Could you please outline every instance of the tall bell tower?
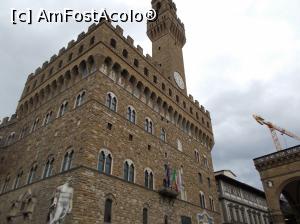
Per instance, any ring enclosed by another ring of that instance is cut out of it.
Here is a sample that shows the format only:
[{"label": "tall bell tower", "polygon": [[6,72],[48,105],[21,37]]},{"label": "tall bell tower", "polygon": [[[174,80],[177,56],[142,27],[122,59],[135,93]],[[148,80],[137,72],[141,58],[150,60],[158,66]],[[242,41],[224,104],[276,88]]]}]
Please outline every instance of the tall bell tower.
[{"label": "tall bell tower", "polygon": [[180,20],[177,16],[177,9],[175,3],[171,0],[151,0],[152,8],[156,10],[157,14],[157,20],[147,23],[147,34],[152,42],[152,54],[153,60],[157,62],[163,71],[163,75],[168,79],[181,91],[186,94],[186,83],[184,67],[183,54],[182,49],[186,41],[184,24]]}]

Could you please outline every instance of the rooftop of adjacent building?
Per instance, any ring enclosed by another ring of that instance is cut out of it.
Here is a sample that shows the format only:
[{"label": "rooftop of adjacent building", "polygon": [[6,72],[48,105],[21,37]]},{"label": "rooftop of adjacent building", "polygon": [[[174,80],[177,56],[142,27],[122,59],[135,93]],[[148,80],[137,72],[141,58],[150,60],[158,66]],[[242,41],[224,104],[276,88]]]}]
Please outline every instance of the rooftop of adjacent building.
[{"label": "rooftop of adjacent building", "polygon": [[237,181],[237,176],[230,170],[222,170],[214,172],[216,181],[217,181],[221,180],[227,183],[232,185],[250,192],[258,195],[264,198],[265,198],[265,194],[264,191],[258,189],[252,186],[238,180]]}]

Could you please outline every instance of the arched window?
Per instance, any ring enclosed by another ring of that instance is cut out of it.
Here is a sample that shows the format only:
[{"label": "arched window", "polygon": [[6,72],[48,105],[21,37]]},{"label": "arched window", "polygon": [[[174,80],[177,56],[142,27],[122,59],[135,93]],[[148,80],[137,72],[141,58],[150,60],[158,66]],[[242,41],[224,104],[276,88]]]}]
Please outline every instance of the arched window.
[{"label": "arched window", "polygon": [[200,192],[199,196],[200,198],[200,207],[202,208],[206,208],[205,201],[205,196],[203,192]]},{"label": "arched window", "polygon": [[148,68],[145,67],[144,70],[144,75],[149,76],[149,72]]},{"label": "arched window", "polygon": [[82,105],[85,100],[86,93],[87,92],[83,91],[79,93],[76,98],[75,104],[75,108]]},{"label": "arched window", "polygon": [[47,164],[46,162],[43,175],[43,178],[46,178],[51,176],[52,174],[53,169],[54,159],[55,158],[51,157],[47,160]]},{"label": "arched window", "polygon": [[19,187],[20,181],[23,175],[23,171],[21,170],[20,170],[17,175],[16,180],[15,178],[14,189],[15,189]]},{"label": "arched window", "polygon": [[146,170],[145,168],[144,175],[144,183],[145,187],[150,189],[154,189],[154,186],[153,173],[151,169],[147,168]]},{"label": "arched window", "polygon": [[85,61],[82,61],[79,66],[79,70],[80,74],[84,77],[88,75],[89,73],[87,65]]},{"label": "arched window", "polygon": [[56,117],[60,117],[64,115],[68,108],[68,101],[64,101],[61,105],[58,112],[58,116]]},{"label": "arched window", "polygon": [[124,169],[124,179],[129,182],[132,182],[133,184],[134,180],[135,172],[135,168],[133,162],[130,160],[126,160],[124,164],[123,171]]},{"label": "arched window", "polygon": [[125,48],[122,53],[123,57],[128,58],[128,52]]},{"label": "arched window", "polygon": [[3,185],[2,192],[3,193],[7,191],[9,182],[10,182],[10,177],[8,174]]},{"label": "arched window", "polygon": [[103,151],[99,154],[98,169],[98,171],[102,173],[103,171],[104,173],[105,161],[105,155]]},{"label": "arched window", "polygon": [[117,44],[116,40],[112,38],[110,41],[110,45],[114,48],[116,48]]},{"label": "arched window", "polygon": [[100,150],[98,161],[98,170],[100,173],[104,173],[108,175],[112,174],[111,173],[112,165],[112,157],[111,153],[107,150],[102,150],[101,152]]},{"label": "arched window", "polygon": [[59,63],[58,68],[61,68],[63,64],[63,63],[62,59]]},{"label": "arched window", "polygon": [[10,134],[7,138],[7,142],[6,143],[7,145],[11,144],[14,140],[15,136],[15,132],[14,132],[10,133]]},{"label": "arched window", "polygon": [[208,185],[209,189],[211,186],[211,181],[209,177],[207,177]]},{"label": "arched window", "polygon": [[112,159],[111,155],[109,154],[106,159],[105,173],[107,174],[111,174]]},{"label": "arched window", "polygon": [[195,149],[194,152],[194,154],[196,162],[200,163],[198,162],[200,162],[200,157],[199,153],[197,149]]},{"label": "arched window", "polygon": [[39,118],[36,118],[36,119],[33,124],[31,130],[31,132],[35,131],[37,127],[39,122]]},{"label": "arched window", "polygon": [[117,99],[115,95],[113,93],[109,92],[108,94],[107,92],[106,102],[106,106],[111,110],[115,112],[117,111]]},{"label": "arched window", "polygon": [[143,208],[143,224],[148,224],[148,209],[147,208]]},{"label": "arched window", "polygon": [[90,46],[94,44],[95,42],[95,36],[93,36],[90,40]]},{"label": "arched window", "polygon": [[110,199],[106,199],[105,203],[104,218],[104,224],[108,224],[112,222],[112,200]]},{"label": "arched window", "polygon": [[214,205],[214,201],[212,197],[210,195],[209,199],[210,205],[210,210],[214,211],[215,209]]},{"label": "arched window", "polygon": [[132,163],[129,167],[129,182],[132,182],[133,184],[134,180],[134,166]]},{"label": "arched window", "polygon": [[168,216],[166,214],[164,217],[164,224],[168,224]]},{"label": "arched window", "polygon": [[84,49],[84,45],[81,45],[78,50],[78,53],[82,53]]},{"label": "arched window", "polygon": [[166,140],[166,132],[164,128],[161,128],[160,139],[165,142]]},{"label": "arched window", "polygon": [[71,61],[73,57],[73,53],[70,53],[68,59],[70,61]]},{"label": "arched window", "polygon": [[127,110],[127,119],[132,123],[136,123],[136,113],[135,109],[131,106],[129,106]]},{"label": "arched window", "polygon": [[129,177],[129,165],[127,161],[124,163],[124,170],[123,171],[124,175],[124,179],[128,181]]},{"label": "arched window", "polygon": [[198,175],[199,183],[202,184],[203,182],[203,180],[202,173],[198,173]]},{"label": "arched window", "polygon": [[208,162],[208,160],[206,156],[207,155],[203,155],[203,165],[206,169],[207,168],[209,167]]},{"label": "arched window", "polygon": [[24,126],[21,131],[19,138],[20,139],[21,139],[26,135],[27,131],[27,127],[25,126]]},{"label": "arched window", "polygon": [[178,139],[177,140],[177,149],[182,152],[183,150],[181,141]]},{"label": "arched window", "polygon": [[34,180],[36,174],[37,168],[37,164],[34,164],[31,168],[28,176],[27,183],[27,184],[31,184]]},{"label": "arched window", "polygon": [[144,127],[146,132],[153,134],[153,124],[151,119],[150,118],[146,118],[145,121],[145,127]]},{"label": "arched window", "polygon": [[134,59],[134,63],[135,67],[139,67],[139,61],[136,59]]},{"label": "arched window", "polygon": [[44,119],[44,126],[48,125],[51,121],[52,119],[53,112],[51,111],[47,113]]},{"label": "arched window", "polygon": [[63,161],[62,168],[62,172],[65,171],[69,170],[71,168],[72,164],[72,163],[74,152],[73,150],[69,151],[65,154]]}]

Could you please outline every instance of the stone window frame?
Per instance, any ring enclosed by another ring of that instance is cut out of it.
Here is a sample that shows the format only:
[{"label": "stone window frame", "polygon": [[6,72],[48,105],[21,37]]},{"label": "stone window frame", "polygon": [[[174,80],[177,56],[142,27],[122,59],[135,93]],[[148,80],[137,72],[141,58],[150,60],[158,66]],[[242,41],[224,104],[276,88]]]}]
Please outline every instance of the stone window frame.
[{"label": "stone window frame", "polygon": [[6,145],[8,145],[10,144],[14,141],[16,134],[15,132],[12,132],[7,136]]},{"label": "stone window frame", "polygon": [[144,126],[144,130],[148,133],[153,135],[154,133],[154,124],[151,118],[147,117],[145,117]]},{"label": "stone window frame", "polygon": [[86,90],[82,90],[77,94],[76,95],[74,103],[74,109],[81,106],[86,100],[87,91]]},{"label": "stone window frame", "polygon": [[143,214],[142,219],[143,217],[142,222],[144,224],[148,224],[149,222],[149,208],[147,207],[143,207],[142,214]]},{"label": "stone window frame", "polygon": [[123,49],[122,54],[122,55],[124,58],[128,58],[129,54],[127,50],[125,49]]},{"label": "stone window frame", "polygon": [[39,117],[35,117],[37,118],[35,119],[31,128],[31,133],[35,131],[36,130],[38,125],[40,121]]},{"label": "stone window frame", "polygon": [[27,184],[30,184],[34,182],[34,180],[36,177],[37,170],[38,166],[37,162],[33,162],[31,167],[28,173],[27,178]]},{"label": "stone window frame", "polygon": [[215,206],[213,197],[210,195],[209,197],[210,209],[211,211],[215,211]]},{"label": "stone window frame", "polygon": [[8,190],[8,186],[11,178],[10,175],[11,174],[8,174],[5,179],[4,183],[3,184],[1,192],[3,193],[7,191]]},{"label": "stone window frame", "polygon": [[27,133],[27,129],[28,127],[27,126],[23,126],[20,133],[19,138],[19,140],[23,138],[24,138]]},{"label": "stone window frame", "polygon": [[14,182],[13,189],[16,189],[20,187],[20,183],[23,175],[24,173],[21,167],[18,172]]},{"label": "stone window frame", "polygon": [[[129,182],[134,183],[135,183],[136,179],[136,166],[135,166],[133,161],[130,159],[126,159],[125,161],[124,159],[123,166],[123,178],[124,180]],[[128,165],[128,174],[126,178],[125,177],[124,168],[126,161]],[[133,177],[133,181],[131,182],[130,179],[130,167],[133,166],[133,172],[134,170]]]},{"label": "stone window frame", "polygon": [[[155,182],[154,173],[152,169],[148,167],[146,169],[145,167],[143,174],[144,172],[144,187],[145,187],[148,189],[155,190]],[[146,175],[145,177],[146,173],[150,176],[148,176],[148,182],[146,187],[146,181],[145,182]],[[152,186],[150,186],[150,182],[151,183],[149,178],[152,173]]]},{"label": "stone window frame", "polygon": [[[105,99],[105,103],[106,107],[110,109],[111,111],[116,112],[118,111],[118,99],[116,95],[112,92],[107,92],[106,95]],[[114,102],[113,101],[115,98],[115,105],[113,105]]]},{"label": "stone window frame", "polygon": [[205,195],[203,191],[200,191],[199,193],[200,203],[200,207],[205,209],[206,207],[206,202]]},{"label": "stone window frame", "polygon": [[207,157],[205,154],[202,155],[203,159],[203,166],[208,169],[209,167],[209,165]]},{"label": "stone window frame", "polygon": [[43,121],[43,126],[47,126],[52,120],[53,112],[52,110],[49,110],[46,114]]},{"label": "stone window frame", "polygon": [[[113,163],[114,161],[111,151],[105,148],[101,148],[99,151],[98,155],[97,168],[98,172],[102,173],[109,175],[112,175],[113,171]],[[102,172],[99,171],[99,168],[100,156],[103,151],[105,157],[103,170]],[[110,173],[107,173],[106,170],[106,160],[109,155],[110,155],[111,158]]]},{"label": "stone window frame", "polygon": [[[104,206],[104,211],[103,216],[104,220],[104,224],[108,224],[112,223],[112,213],[113,199],[109,197],[107,197],[106,199],[105,197]],[[109,211],[106,210],[109,209]]]},{"label": "stone window frame", "polygon": [[111,38],[110,41],[110,46],[114,48],[115,50],[117,47],[117,41],[113,38]]},{"label": "stone window frame", "polygon": [[203,184],[203,176],[201,172],[198,172],[198,180],[200,184]]},{"label": "stone window frame", "polygon": [[165,129],[163,128],[161,128],[160,135],[160,140],[164,142],[168,141],[167,140],[167,134]]},{"label": "stone window frame", "polygon": [[[138,123],[137,122],[137,113],[135,108],[131,105],[129,105],[128,107],[127,105],[127,109],[126,116],[127,120],[134,124]],[[133,119],[132,115],[133,116],[132,112],[133,114],[134,112],[134,119]],[[131,110],[130,112],[128,111]]]},{"label": "stone window frame", "polygon": [[181,152],[183,152],[183,146],[181,141],[179,141],[181,140],[177,138],[176,143],[177,141],[177,150]]},{"label": "stone window frame", "polygon": [[198,149],[194,149],[194,155],[196,162],[200,163],[200,154]]},{"label": "stone window frame", "polygon": [[69,103],[68,100],[64,100],[60,105],[59,110],[58,108],[57,118],[64,116],[64,114],[68,111],[68,107]]},{"label": "stone window frame", "polygon": [[89,45],[91,46],[95,44],[95,36],[93,36],[90,38]]},{"label": "stone window frame", "polygon": [[74,156],[75,152],[73,148],[71,146],[65,153],[62,161],[61,168],[61,172],[65,172],[71,169],[72,169],[72,167],[74,160]]},{"label": "stone window frame", "polygon": [[[53,165],[55,161],[54,155],[49,155],[45,163],[44,162],[44,166],[42,174],[42,179],[44,179],[52,176],[53,174],[53,170],[54,166]],[[50,174],[48,170],[48,169],[48,166],[50,170]],[[49,166],[48,165],[49,162]]]}]

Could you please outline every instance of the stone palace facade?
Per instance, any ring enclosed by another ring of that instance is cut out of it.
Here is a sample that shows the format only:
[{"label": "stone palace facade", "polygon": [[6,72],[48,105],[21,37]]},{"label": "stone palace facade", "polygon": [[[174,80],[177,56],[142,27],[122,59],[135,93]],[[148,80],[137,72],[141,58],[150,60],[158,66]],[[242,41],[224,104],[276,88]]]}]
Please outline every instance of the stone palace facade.
[{"label": "stone palace facade", "polygon": [[221,222],[211,154],[214,142],[210,113],[187,93],[182,49],[186,41],[184,24],[178,19],[176,5],[170,0],[152,0],[152,7],[158,12],[158,20],[147,23],[147,34],[152,42],[152,57],[143,55],[143,48],[134,45],[134,41],[130,36],[124,37],[122,29],[118,26],[114,27],[106,21],[91,25],[86,32],[82,32],[75,41],[71,41],[33,74],[29,75],[14,115],[3,119],[0,128],[0,223],[31,223],[35,224],[48,223],[70,223],[74,224],[117,223],[121,224],[146,223],[164,224],[217,223]]}]

